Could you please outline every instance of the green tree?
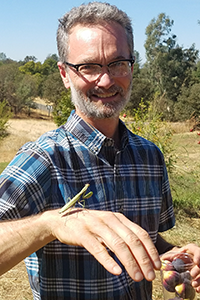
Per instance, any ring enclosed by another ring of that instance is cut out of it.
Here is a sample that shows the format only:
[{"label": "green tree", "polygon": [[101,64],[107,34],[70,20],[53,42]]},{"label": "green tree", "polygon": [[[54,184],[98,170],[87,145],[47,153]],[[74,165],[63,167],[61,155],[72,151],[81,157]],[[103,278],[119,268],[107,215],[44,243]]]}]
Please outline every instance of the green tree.
[{"label": "green tree", "polygon": [[58,62],[58,58],[56,54],[54,54],[52,55],[47,57],[43,64],[42,63],[42,67],[41,71],[42,75],[48,75],[57,71],[58,70],[57,63]]},{"label": "green tree", "polygon": [[58,99],[62,98],[61,97],[62,92],[66,92],[66,88],[64,86],[59,72],[57,67],[56,72],[49,74],[51,75],[47,76],[43,84],[43,98],[52,103],[57,103]]},{"label": "green tree", "polygon": [[194,81],[197,82],[199,82],[200,84],[200,60],[199,60],[196,65],[196,67],[194,71],[193,72]]},{"label": "green tree", "polygon": [[169,126],[164,122],[162,122],[162,115],[158,114],[151,102],[148,106],[142,99],[138,107],[138,108],[133,110],[133,121],[126,124],[131,129],[133,133],[143,137],[148,140],[156,144],[162,152],[164,156],[167,169],[170,174],[174,171],[175,167],[176,158],[173,147],[172,142],[173,133]]},{"label": "green tree", "polygon": [[6,100],[8,104],[14,112],[15,102],[17,101],[16,99],[16,89],[21,79],[20,78],[21,75],[18,68],[18,64],[16,62],[10,61],[9,61],[0,66],[0,102],[2,102]]},{"label": "green tree", "polygon": [[30,115],[30,108],[35,108],[35,105],[33,101],[36,95],[37,87],[36,79],[32,76],[27,74],[25,75],[24,75],[17,89],[16,90],[16,98],[17,100],[15,106],[16,104],[16,111],[19,112],[23,109],[25,109],[26,110],[28,115]]},{"label": "green tree", "polygon": [[74,106],[72,102],[71,101],[71,97],[69,89],[68,91],[62,92],[59,99],[54,103],[54,107],[53,112],[54,122],[59,126],[65,123],[67,120],[71,112],[74,108]]},{"label": "green tree", "polygon": [[160,96],[165,95],[165,100],[176,102],[179,95],[183,86],[189,87],[192,76],[192,72],[195,67],[198,56],[198,52],[193,45],[188,49],[184,49],[177,44],[176,43],[176,36],[172,32],[172,27],[175,21],[171,21],[169,17],[163,13],[158,16],[157,20],[155,19],[152,20],[146,29],[146,33],[147,37],[145,44],[147,62],[146,66],[148,70],[150,80],[151,80],[155,92],[158,92]]},{"label": "green tree", "polygon": [[175,105],[175,114],[176,120],[184,121],[185,120],[190,119],[192,115],[193,116],[197,118],[199,118],[200,114],[200,83],[196,83],[192,85],[191,84],[190,88],[183,87],[181,91],[181,94],[179,95],[177,103]]},{"label": "green tree", "polygon": [[139,105],[141,101],[142,98],[144,103],[145,103],[149,102],[152,98],[152,86],[150,80],[149,80],[146,68],[143,66],[141,66],[141,61],[139,52],[135,51],[135,59],[133,75],[132,82],[132,88],[130,100],[126,107],[126,111],[128,111],[130,116],[132,114],[133,110],[134,109],[138,108]]},{"label": "green tree", "polygon": [[30,61],[36,62],[37,58],[34,56],[27,56],[24,58],[24,62],[23,60],[24,64],[25,64]]},{"label": "green tree", "polygon": [[6,134],[6,130],[8,125],[7,123],[9,119],[10,119],[12,115],[9,107],[7,102],[5,100],[2,102],[0,102],[0,139],[2,139]]},{"label": "green tree", "polygon": [[40,75],[42,68],[42,66],[40,62],[35,63],[32,59],[31,61],[29,61],[25,64],[24,65],[19,67],[20,72],[24,74],[33,75],[37,74],[38,72]]}]

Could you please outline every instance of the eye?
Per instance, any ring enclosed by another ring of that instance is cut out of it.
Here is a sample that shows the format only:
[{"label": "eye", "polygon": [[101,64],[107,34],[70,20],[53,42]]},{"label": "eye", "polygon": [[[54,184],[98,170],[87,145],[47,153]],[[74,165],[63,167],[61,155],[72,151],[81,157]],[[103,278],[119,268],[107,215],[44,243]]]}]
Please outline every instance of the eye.
[{"label": "eye", "polygon": [[85,65],[81,65],[79,68],[79,72],[86,74],[91,74],[99,72],[99,69],[101,69],[99,65],[91,64],[83,64]]},{"label": "eye", "polygon": [[111,64],[110,65],[111,68],[126,68],[127,66],[127,61],[118,61],[114,62]]}]

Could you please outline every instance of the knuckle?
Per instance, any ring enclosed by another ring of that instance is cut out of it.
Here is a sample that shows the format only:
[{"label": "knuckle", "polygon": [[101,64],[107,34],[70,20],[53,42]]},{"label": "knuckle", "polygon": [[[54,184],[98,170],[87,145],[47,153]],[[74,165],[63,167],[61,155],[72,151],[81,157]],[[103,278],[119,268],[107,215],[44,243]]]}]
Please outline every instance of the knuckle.
[{"label": "knuckle", "polygon": [[126,244],[123,239],[119,238],[121,237],[116,237],[115,240],[114,238],[112,242],[115,250],[115,248],[122,250],[122,249],[126,248]]},{"label": "knuckle", "polygon": [[128,245],[132,245],[136,246],[136,247],[141,245],[141,241],[138,236],[130,232],[129,234],[128,232],[125,238],[126,242]]},{"label": "knuckle", "polygon": [[154,246],[150,248],[149,251],[150,256],[153,257],[159,254],[158,253],[158,252],[156,248],[154,247],[156,246]]},{"label": "knuckle", "polygon": [[142,229],[138,232],[138,234],[142,240],[143,238],[144,240],[149,239],[149,235],[148,232]]},{"label": "knuckle", "polygon": [[146,256],[142,256],[140,261],[141,265],[145,267],[145,266],[149,266],[150,262],[149,257],[145,255]]}]

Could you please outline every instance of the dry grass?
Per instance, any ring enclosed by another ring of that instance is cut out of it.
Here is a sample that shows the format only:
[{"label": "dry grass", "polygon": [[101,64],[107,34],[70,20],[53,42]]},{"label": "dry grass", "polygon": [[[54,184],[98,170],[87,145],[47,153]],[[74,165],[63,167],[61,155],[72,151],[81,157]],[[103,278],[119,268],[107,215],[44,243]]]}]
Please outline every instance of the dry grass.
[{"label": "dry grass", "polygon": [[[14,156],[20,147],[25,143],[36,139],[42,134],[48,131],[56,128],[56,126],[51,119],[30,119],[24,118],[26,119],[11,119],[9,122],[8,132],[8,136],[4,140],[0,142],[0,162],[9,162]],[[2,276],[0,278],[0,300],[32,300],[33,298],[31,290],[29,284],[26,270],[24,262],[22,262]]]},{"label": "dry grass", "polygon": [[22,262],[16,266],[0,277],[0,299],[3,300],[32,300],[33,298],[31,289],[28,280],[28,278],[24,262]]},{"label": "dry grass", "polygon": [[[38,138],[43,133],[57,127],[51,120],[35,119],[29,119],[12,119],[9,123],[9,135],[0,144],[0,162],[7,162],[11,160],[19,148],[21,146],[26,142]],[[0,300],[31,300],[33,299],[31,290],[29,285],[24,262],[22,262],[1,277],[0,278]],[[173,129],[177,134],[175,138],[178,157],[179,159],[178,164],[185,168],[195,168],[195,164],[198,162],[199,158],[200,145],[197,145],[198,137],[196,132],[190,133],[189,134],[190,124],[178,123],[173,124]],[[175,228],[163,234],[164,237],[170,242],[181,245],[191,242],[194,242],[200,245],[200,238],[199,234],[200,228],[200,219],[179,218]],[[156,272],[157,276],[153,283],[154,287],[153,292],[153,300],[162,300],[162,290],[159,272]]]},{"label": "dry grass", "polygon": [[14,156],[20,147],[27,142],[30,141],[36,140],[40,135],[48,131],[56,128],[55,122],[54,124],[52,120],[34,119],[11,119],[8,124],[9,125],[8,130],[8,136],[1,142],[0,143],[0,162],[9,162]]}]

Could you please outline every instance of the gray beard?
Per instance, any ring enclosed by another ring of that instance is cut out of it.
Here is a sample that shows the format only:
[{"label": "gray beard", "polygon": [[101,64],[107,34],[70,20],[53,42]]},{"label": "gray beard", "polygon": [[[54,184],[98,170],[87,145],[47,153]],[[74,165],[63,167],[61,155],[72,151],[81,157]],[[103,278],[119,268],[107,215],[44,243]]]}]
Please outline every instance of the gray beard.
[{"label": "gray beard", "polygon": [[125,94],[121,88],[113,86],[108,90],[106,90],[107,93],[113,93],[118,92],[121,96],[121,101],[114,101],[107,103],[101,105],[103,106],[99,107],[98,107],[95,102],[90,100],[91,95],[94,94],[104,94],[105,90],[101,88],[96,88],[89,90],[88,95],[87,93],[87,98],[86,100],[82,92],[76,89],[70,79],[71,95],[71,99],[73,103],[82,113],[88,117],[93,118],[99,119],[110,118],[118,117],[120,113],[124,108],[129,101],[130,99],[132,85],[131,83],[126,94]]}]

